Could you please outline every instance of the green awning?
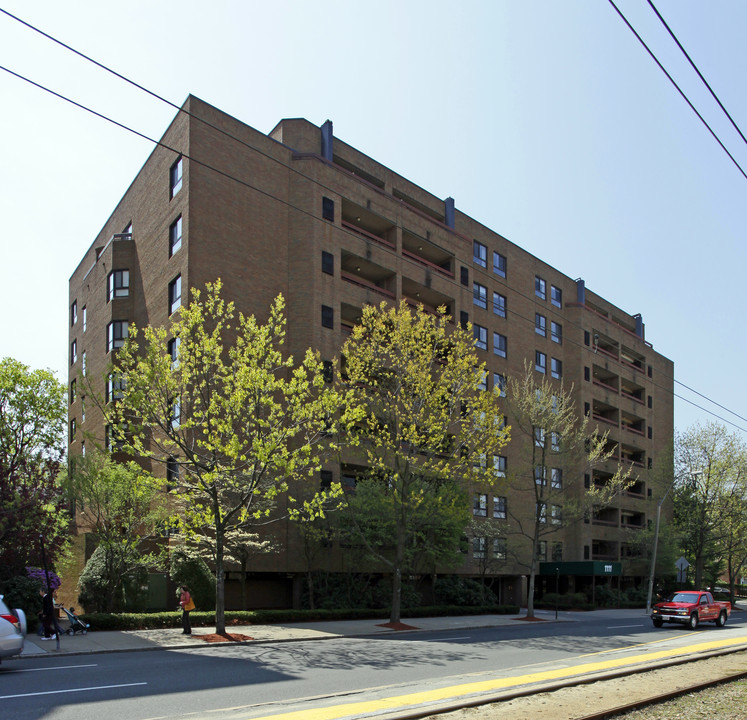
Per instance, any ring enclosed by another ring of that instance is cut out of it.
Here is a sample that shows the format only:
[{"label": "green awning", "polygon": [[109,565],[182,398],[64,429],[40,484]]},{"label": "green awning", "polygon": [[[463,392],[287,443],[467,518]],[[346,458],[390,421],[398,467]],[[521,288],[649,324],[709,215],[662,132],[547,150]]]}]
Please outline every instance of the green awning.
[{"label": "green awning", "polygon": [[620,576],[622,573],[622,564],[619,562],[597,561],[579,561],[577,562],[540,562],[539,574],[543,576],[565,575],[586,576]]}]

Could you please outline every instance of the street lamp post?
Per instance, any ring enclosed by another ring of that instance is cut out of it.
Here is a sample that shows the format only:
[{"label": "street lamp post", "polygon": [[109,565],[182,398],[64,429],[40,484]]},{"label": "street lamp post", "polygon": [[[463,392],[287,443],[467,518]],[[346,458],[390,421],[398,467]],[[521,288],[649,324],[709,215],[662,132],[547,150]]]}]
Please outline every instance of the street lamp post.
[{"label": "street lamp post", "polygon": [[659,502],[657,508],[656,524],[650,573],[647,599],[646,614],[650,616],[654,581],[655,577],[655,570],[660,522],[661,509],[662,505],[672,488],[671,486]]}]

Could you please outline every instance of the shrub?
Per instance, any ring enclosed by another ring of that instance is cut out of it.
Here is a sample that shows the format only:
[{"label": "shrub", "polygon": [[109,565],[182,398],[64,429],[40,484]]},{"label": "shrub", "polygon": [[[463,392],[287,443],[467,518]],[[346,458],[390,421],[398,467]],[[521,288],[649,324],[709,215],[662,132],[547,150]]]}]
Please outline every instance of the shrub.
[{"label": "shrub", "polygon": [[23,610],[27,618],[29,629],[33,630],[38,624],[38,616],[42,606],[39,592],[41,587],[37,579],[19,576],[10,579],[4,583],[2,592],[5,604],[11,609],[18,608]]},{"label": "shrub", "polygon": [[[178,548],[173,553],[171,557],[170,578],[179,586],[186,585],[189,589],[198,610],[205,611],[215,610],[216,583],[215,578],[204,560],[195,554],[182,548]],[[194,613],[189,617],[195,617]]]},{"label": "shrub", "polygon": [[497,603],[497,598],[492,590],[486,587],[480,582],[474,579],[455,576],[438,577],[435,586],[435,594],[438,602],[461,607],[472,606],[492,605]]}]

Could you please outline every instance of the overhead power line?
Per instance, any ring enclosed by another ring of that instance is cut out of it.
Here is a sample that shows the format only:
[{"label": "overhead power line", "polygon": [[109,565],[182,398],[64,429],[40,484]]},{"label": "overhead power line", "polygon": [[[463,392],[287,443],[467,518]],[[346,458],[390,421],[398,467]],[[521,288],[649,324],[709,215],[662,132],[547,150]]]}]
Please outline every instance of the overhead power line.
[{"label": "overhead power line", "polygon": [[652,0],[648,0],[649,5],[653,10],[670,35],[682,52],[692,67],[711,94],[742,139],[747,145],[747,139],[729,113],[698,68],[676,36],[653,3]]},{"label": "overhead power line", "polygon": [[[0,66],[0,69],[19,79],[24,81],[51,95],[135,135],[157,146],[181,155],[192,162],[225,177],[308,216],[313,219],[318,220],[315,215],[274,196],[254,185],[217,168],[211,164],[198,160],[183,152],[65,96],[4,66]],[[82,58],[151,96],[215,130],[227,137],[261,154],[297,174],[302,173],[281,160],[265,153],[217,126],[193,114],[165,98],[132,80],[23,20],[0,8],[1,12]],[[672,377],[671,380],[736,417],[747,422],[747,419]],[[746,430],[687,399],[674,393],[676,397],[690,404],[746,433]],[[512,315],[534,326],[536,320],[524,316],[514,310],[509,310]],[[563,341],[583,348],[580,342],[574,340],[564,333]],[[527,300],[534,301],[533,297],[512,287],[513,292]],[[581,323],[566,322],[566,326],[571,325],[583,330]],[[654,386],[667,390],[669,389],[653,381]],[[344,233],[354,236],[352,232],[343,228]],[[450,281],[456,286],[462,286],[454,279]]]},{"label": "overhead power line", "polygon": [[746,180],[747,174],[742,168],[717,135],[679,86],[631,24],[615,4],[614,0],[608,0],[617,13],[668,79],[696,115],[700,120],[740,172]]}]

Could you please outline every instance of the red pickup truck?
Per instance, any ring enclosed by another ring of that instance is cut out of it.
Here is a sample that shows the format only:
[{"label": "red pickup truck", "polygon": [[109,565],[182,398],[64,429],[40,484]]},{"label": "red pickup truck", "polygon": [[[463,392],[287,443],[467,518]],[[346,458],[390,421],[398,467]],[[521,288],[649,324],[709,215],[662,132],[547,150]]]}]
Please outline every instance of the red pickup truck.
[{"label": "red pickup truck", "polygon": [[669,600],[656,604],[652,609],[651,618],[654,626],[658,628],[665,622],[685,623],[690,629],[696,629],[700,622],[713,622],[719,627],[724,626],[731,612],[731,602],[714,601],[712,594],[707,591],[699,591],[683,590],[675,592]]}]

